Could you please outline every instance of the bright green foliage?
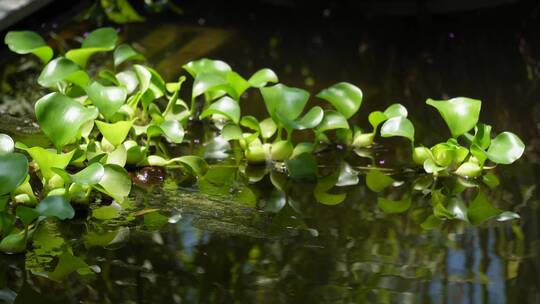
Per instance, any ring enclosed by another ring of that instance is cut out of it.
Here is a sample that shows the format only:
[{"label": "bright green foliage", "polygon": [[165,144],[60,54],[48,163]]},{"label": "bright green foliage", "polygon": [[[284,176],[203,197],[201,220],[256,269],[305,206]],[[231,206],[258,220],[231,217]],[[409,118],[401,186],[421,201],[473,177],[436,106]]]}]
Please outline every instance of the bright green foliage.
[{"label": "bright green foliage", "polygon": [[126,101],[127,96],[127,92],[125,88],[113,86],[109,87],[104,86],[97,82],[93,82],[87,89],[88,97],[106,119],[110,119],[121,107]]},{"label": "bright green foliage", "polygon": [[377,203],[378,207],[382,210],[387,213],[401,213],[406,211],[410,208],[411,204],[411,197],[406,197],[400,200],[390,200],[385,198],[379,197]]},{"label": "bright green foliage", "polygon": [[55,217],[61,220],[70,219],[74,218],[75,212],[73,208],[67,199],[63,196],[48,196],[36,206],[36,210],[41,216],[50,217]]},{"label": "bright green foliage", "polygon": [[414,127],[411,121],[405,117],[401,116],[397,116],[391,118],[387,120],[381,128],[381,137],[392,137],[396,136],[400,137],[404,137],[408,139],[412,142],[414,142],[414,136],[415,132]]},{"label": "bright green foliage", "polygon": [[47,88],[56,89],[62,88],[72,83],[81,87],[85,87],[90,82],[88,74],[72,61],[63,57],[58,57],[47,64],[42,71],[38,78],[38,83],[42,86]]},{"label": "bright green foliage", "polygon": [[83,40],[82,47],[78,49],[74,49],[67,52],[66,57],[74,62],[83,68],[85,68],[90,57],[94,54],[100,52],[111,51],[115,48],[118,38],[116,31],[112,28],[100,28],[88,34],[88,36]]},{"label": "bright green foliage", "polygon": [[238,102],[227,96],[225,96],[210,105],[200,116],[201,120],[202,119],[211,115],[218,114],[226,117],[230,120],[236,124],[238,124],[240,120],[241,113],[240,112],[240,107]]},{"label": "bright green foliage", "polygon": [[430,99],[427,100],[426,103],[436,108],[445,121],[449,128],[453,137],[457,137],[464,134],[475,127],[478,121],[481,107],[481,101],[469,98],[462,97],[458,97],[448,100],[438,101]]},{"label": "bright green foliage", "polygon": [[24,182],[28,173],[28,162],[25,156],[21,154],[17,153],[9,153],[5,154],[0,154],[0,197],[11,192]]},{"label": "bright green foliage", "polygon": [[320,92],[317,97],[327,100],[329,102],[347,119],[353,116],[359,109],[362,103],[363,94],[361,90],[357,87],[349,83],[341,82],[330,87]]},{"label": "bright green foliage", "polygon": [[136,51],[130,46],[126,44],[121,44],[115,49],[114,54],[114,66],[118,66],[127,61],[134,60],[140,61],[144,61],[145,60],[144,56]]},{"label": "bright green foliage", "polygon": [[41,128],[58,149],[73,141],[81,128],[85,123],[98,117],[97,109],[86,108],[78,102],[66,96],[59,93],[50,93],[37,101],[35,105],[35,112],[37,120]]},{"label": "bright green foliage", "polygon": [[46,44],[42,37],[34,32],[28,31],[13,31],[8,33],[5,37],[5,44],[7,44],[11,51],[20,54],[27,54],[31,53],[38,57],[43,63],[48,63],[53,56],[53,52],[51,48]]},{"label": "bright green foliage", "polygon": [[389,186],[394,182],[394,179],[382,173],[381,171],[374,169],[375,170],[370,170],[366,177],[366,184],[369,189],[375,192],[379,192],[383,190]]}]

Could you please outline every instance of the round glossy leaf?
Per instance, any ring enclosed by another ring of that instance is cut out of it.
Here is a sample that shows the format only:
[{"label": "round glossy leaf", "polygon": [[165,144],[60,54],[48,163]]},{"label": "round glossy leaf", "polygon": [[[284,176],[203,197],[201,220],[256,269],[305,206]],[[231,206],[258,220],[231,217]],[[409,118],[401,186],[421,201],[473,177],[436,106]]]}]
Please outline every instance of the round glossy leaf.
[{"label": "round glossy leaf", "polygon": [[491,143],[491,132],[492,126],[480,123],[475,127],[475,134],[472,140],[472,142],[482,149],[487,149]]},{"label": "round glossy leaf", "polygon": [[243,139],[243,133],[241,129],[238,125],[231,123],[229,123],[222,128],[221,134],[224,139],[228,141],[235,140],[239,140]]},{"label": "round glossy leaf", "polygon": [[192,61],[182,67],[195,79],[199,74],[204,73],[220,73],[224,74],[227,72],[231,71],[231,67],[226,63],[222,61],[218,60],[214,60],[203,58],[203,59]]},{"label": "round glossy leaf", "polygon": [[361,90],[357,87],[349,83],[341,82],[330,87],[320,92],[317,97],[324,99],[329,102],[343,115],[348,119],[354,115],[359,109],[362,103],[363,94]]},{"label": "round glossy leaf", "polygon": [[371,113],[370,113],[368,117],[368,119],[370,123],[373,128],[374,133],[376,129],[382,122],[383,122],[387,120],[388,118],[383,112],[379,111],[375,111]]},{"label": "round glossy leaf", "polygon": [[525,148],[524,144],[518,136],[510,132],[504,132],[499,134],[496,138],[492,140],[491,144],[488,149],[487,154],[488,158],[492,161],[499,164],[511,164],[522,156]]},{"label": "round glossy leaf", "polygon": [[76,151],[74,149],[68,153],[63,153],[59,154],[55,151],[48,150],[40,147],[33,147],[25,149],[31,157],[38,165],[41,173],[44,178],[48,179],[52,178],[55,173],[51,168],[65,169],[72,159]]},{"label": "round glossy leaf", "polygon": [[348,163],[344,163],[341,167],[340,169],[340,173],[338,179],[336,183],[336,186],[350,186],[358,184],[359,182],[358,172],[353,169]]},{"label": "round glossy leaf", "polygon": [[185,166],[187,168],[194,174],[197,176],[201,177],[205,175],[208,170],[208,165],[204,159],[198,156],[188,155],[189,156],[176,157],[178,158],[171,159],[171,161],[178,162]]},{"label": "round glossy leaf", "polygon": [[159,126],[169,141],[177,144],[182,142],[184,137],[184,129],[180,123],[181,122],[179,122],[175,120],[168,120]]},{"label": "round glossy leaf", "polygon": [[277,126],[273,120],[270,117],[265,119],[260,122],[260,130],[262,138],[267,139],[271,138],[276,132],[277,130]]},{"label": "round glossy leaf", "polygon": [[387,120],[383,125],[380,132],[382,137],[391,137],[398,136],[408,138],[412,142],[414,142],[414,135],[415,131],[412,122],[406,118],[401,116],[397,116],[399,117],[394,117]]},{"label": "round glossy leaf", "polygon": [[8,135],[0,133],[0,155],[11,153],[14,151],[15,144],[12,138]]},{"label": "round glossy leaf", "polygon": [[315,144],[306,142],[300,142],[302,143],[298,143],[294,148],[291,158],[295,158],[303,153],[312,154],[315,149]]},{"label": "round glossy leaf", "polygon": [[137,52],[130,46],[126,44],[121,44],[115,49],[113,57],[114,57],[114,66],[118,66],[124,62],[131,60],[135,60],[144,61],[145,59],[143,55]]},{"label": "round glossy leaf", "polygon": [[18,205],[16,209],[16,214],[19,219],[21,219],[21,221],[25,227],[29,226],[32,222],[40,216],[40,213],[33,208],[27,207],[28,206]]},{"label": "round glossy leaf", "polygon": [[476,126],[478,121],[481,107],[481,101],[469,98],[461,97],[448,100],[443,100],[439,101],[428,99],[426,103],[436,108],[442,116],[450,130],[453,137],[457,137],[467,132]]},{"label": "round glossy leaf", "polygon": [[240,107],[238,102],[227,96],[225,96],[213,103],[200,115],[200,119],[207,117],[214,114],[218,114],[222,115],[226,117],[232,121],[237,124],[239,123],[241,114],[240,113]]},{"label": "round glossy leaf", "polygon": [[114,123],[107,123],[100,121],[95,121],[96,125],[101,133],[112,145],[117,146],[123,143],[130,131],[133,124],[133,121],[121,121]]},{"label": "round glossy leaf", "polygon": [[258,132],[261,133],[261,130],[260,125],[257,119],[253,116],[243,116],[240,121],[240,125],[246,127],[250,129]]},{"label": "round glossy leaf", "polygon": [[71,176],[72,182],[83,185],[91,185],[98,184],[101,180],[105,173],[105,170],[102,164],[98,163],[93,163],[84,169]]},{"label": "round glossy leaf", "polygon": [[38,57],[44,63],[48,63],[53,56],[53,52],[51,48],[47,45],[41,36],[34,32],[30,31],[11,31],[6,34],[5,39],[5,44],[7,44],[10,50],[16,53],[21,54],[27,54],[31,53]]},{"label": "round glossy leaf", "polygon": [[105,28],[101,28],[89,33],[87,37],[83,40],[82,47],[78,49],[71,50],[66,53],[66,57],[76,63],[81,67],[85,67],[90,57],[97,52],[112,51],[115,47],[118,37],[117,32],[112,28],[109,27]]},{"label": "round glossy leaf", "polygon": [[397,103],[391,105],[384,111],[384,115],[388,118],[396,117],[400,116],[402,117],[406,117],[408,116],[408,112],[406,108],[402,105]]},{"label": "round glossy leaf", "polygon": [[192,100],[199,96],[206,93],[214,93],[209,99],[214,99],[219,97],[227,93],[234,98],[238,99],[236,90],[232,87],[228,83],[226,75],[219,74],[215,73],[201,73],[195,78],[192,90]]},{"label": "round glossy leaf", "polygon": [[63,196],[48,196],[37,205],[35,209],[41,216],[50,217],[55,217],[61,220],[70,219],[74,218],[75,212],[69,201]]},{"label": "round glossy leaf", "polygon": [[13,233],[4,237],[0,243],[0,251],[7,253],[18,253],[23,252],[26,250],[27,242],[27,236],[25,232],[21,231],[22,232]]},{"label": "round glossy leaf", "polygon": [[62,57],[58,57],[47,64],[44,68],[40,74],[38,78],[38,82],[41,86],[49,88],[56,89],[59,82],[63,81],[67,81],[75,84],[79,86],[84,87],[88,85],[90,79],[87,73],[81,70],[79,66],[70,60]]},{"label": "round glossy leaf", "polygon": [[118,217],[120,209],[112,205],[108,205],[110,206],[103,206],[92,210],[92,217],[93,217],[100,220],[109,220]]},{"label": "round glossy leaf", "polygon": [[475,177],[480,176],[482,172],[482,168],[477,164],[472,162],[465,162],[459,166],[457,170],[456,168],[455,174],[456,174],[463,177]]},{"label": "round glossy leaf", "polygon": [[256,88],[260,88],[265,86],[269,83],[276,83],[279,81],[277,75],[270,69],[266,68],[258,71],[251,76],[248,81],[251,86]]},{"label": "round glossy leaf", "polygon": [[18,153],[9,153],[0,155],[0,196],[8,194],[14,190],[25,181],[26,177],[28,173],[28,162],[27,158],[23,155]]},{"label": "round glossy leaf", "polygon": [[78,102],[64,95],[57,93],[51,93],[38,100],[35,105],[35,112],[37,120],[42,130],[51,140],[57,148],[61,148],[75,139],[82,125],[91,120],[95,119],[98,115],[97,109],[90,109],[85,107]]},{"label": "round glossy leaf", "polygon": [[270,87],[264,87],[260,89],[262,95],[268,112],[276,121],[276,112],[278,111],[285,117],[290,120],[295,120],[302,113],[309,98],[309,93],[304,90],[296,88],[288,87],[282,84],[278,84]]},{"label": "round glossy leaf", "polygon": [[124,87],[127,91],[128,95],[135,91],[139,83],[139,81],[136,73],[130,70],[127,71],[124,71],[116,74],[115,77],[118,81],[120,85]]},{"label": "round glossy leaf", "polygon": [[131,190],[132,183],[127,171],[123,168],[117,165],[112,164],[104,165],[105,172],[101,180],[96,186],[97,189],[114,198],[117,202],[121,202],[124,198],[128,196]]},{"label": "round glossy leaf", "polygon": [[281,114],[281,111],[277,111],[277,117],[282,123],[285,128],[289,130],[299,130],[310,129],[315,127],[319,125],[323,119],[325,114],[322,108],[317,105],[309,110],[302,118],[295,120],[289,120],[286,116]]},{"label": "round glossy leaf", "polygon": [[104,86],[97,82],[93,82],[87,89],[88,97],[106,119],[110,119],[122,106],[125,102],[127,97],[127,93],[126,89],[122,87],[108,86]]},{"label": "round glossy leaf", "polygon": [[320,132],[324,132],[329,130],[340,129],[349,129],[349,125],[346,118],[341,113],[333,111],[325,111],[323,120],[321,122],[317,129]]},{"label": "round glossy leaf", "polygon": [[282,161],[289,158],[292,153],[294,148],[291,142],[286,140],[282,140],[280,141],[274,142],[271,147],[271,156],[272,160],[277,161]]}]

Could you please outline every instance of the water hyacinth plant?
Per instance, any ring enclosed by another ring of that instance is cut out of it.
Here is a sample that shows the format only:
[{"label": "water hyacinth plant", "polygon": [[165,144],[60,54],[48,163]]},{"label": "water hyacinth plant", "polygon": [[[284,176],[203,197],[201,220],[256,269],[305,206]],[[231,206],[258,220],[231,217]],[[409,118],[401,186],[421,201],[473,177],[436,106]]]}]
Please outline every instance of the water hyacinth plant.
[{"label": "water hyacinth plant", "polygon": [[[361,89],[350,83],[340,82],[314,95],[325,104],[306,108],[311,97],[308,91],[279,83],[278,76],[268,68],[261,69],[246,79],[236,72],[226,62],[204,58],[187,63],[182,68],[188,73],[174,82],[166,82],[157,71],[144,64],[144,56],[126,44],[119,44],[117,32],[112,28],[100,28],[88,34],[80,46],[54,58],[53,51],[38,34],[26,31],[7,33],[5,42],[11,50],[19,54],[34,54],[44,65],[37,83],[51,92],[35,102],[35,116],[41,130],[50,140],[50,146],[31,146],[14,142],[8,135],[0,134],[0,231],[2,238],[0,250],[8,252],[22,252],[39,222],[48,218],[69,219],[75,215],[69,202],[84,202],[99,194],[121,206],[129,196],[132,186],[130,172],[142,167],[154,166],[178,169],[186,176],[198,178],[202,185],[209,187],[210,175],[216,172],[205,159],[218,159],[233,153],[236,164],[269,164],[284,169],[290,179],[319,178],[313,194],[318,201],[329,205],[338,204],[345,199],[344,194],[331,193],[331,188],[358,185],[360,172],[346,163],[341,163],[338,170],[327,175],[320,175],[315,153],[335,143],[354,149],[371,147],[377,137],[404,137],[411,143],[413,161],[433,178],[455,175],[468,178],[485,177],[486,160],[498,164],[509,164],[520,158],[524,150],[524,143],[514,134],[506,131],[491,139],[491,126],[478,123],[481,101],[465,98],[456,98],[446,101],[427,100],[427,104],[437,109],[449,127],[452,138],[431,148],[416,146],[414,126],[405,107],[400,104],[392,104],[383,111],[374,111],[367,116],[372,130],[365,131],[352,124],[351,119],[361,108],[363,97]],[[192,140],[187,135],[194,123],[200,121],[209,124],[215,134],[213,141],[205,142],[207,153],[192,148],[190,153],[182,153]],[[242,114],[241,97],[248,90],[258,91],[268,116],[261,119]],[[395,179],[372,167],[366,178],[367,187],[377,194],[393,184]],[[96,73],[89,73],[85,68],[97,53],[112,53],[112,64]],[[398,203],[381,197],[379,208],[391,212],[402,212],[410,206],[411,195],[405,195]],[[274,175],[272,182],[275,186],[273,211],[285,203],[287,185]],[[193,79],[189,103],[180,98],[186,76]],[[313,141],[294,142],[293,133],[303,130],[312,134]],[[220,146],[212,154],[208,152],[214,146]],[[30,183],[30,177],[39,181]]]}]

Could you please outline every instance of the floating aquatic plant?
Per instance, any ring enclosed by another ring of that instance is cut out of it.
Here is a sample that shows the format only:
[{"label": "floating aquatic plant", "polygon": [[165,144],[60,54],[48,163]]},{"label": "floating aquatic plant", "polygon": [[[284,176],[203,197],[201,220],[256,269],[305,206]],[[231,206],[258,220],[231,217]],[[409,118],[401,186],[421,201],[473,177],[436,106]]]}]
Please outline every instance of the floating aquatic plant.
[{"label": "floating aquatic plant", "polygon": [[[324,103],[319,106],[308,107],[311,96],[308,91],[279,83],[278,76],[268,68],[261,69],[246,79],[224,62],[205,58],[189,62],[182,67],[193,80],[189,105],[180,97],[186,77],[181,75],[176,82],[167,82],[152,68],[144,64],[144,56],[126,44],[118,44],[119,38],[114,28],[100,28],[88,34],[80,46],[54,58],[53,51],[38,34],[31,32],[9,32],[4,41],[15,53],[36,55],[44,65],[37,83],[52,91],[35,102],[35,116],[41,130],[50,140],[51,146],[30,146],[14,142],[8,135],[0,134],[0,251],[21,252],[41,221],[47,218],[68,219],[75,215],[69,202],[83,202],[100,193],[121,206],[129,196],[132,185],[129,170],[149,166],[179,169],[184,176],[198,179],[200,189],[213,189],[213,182],[231,179],[231,170],[209,165],[204,158],[221,158],[228,153],[234,155],[234,166],[247,168],[248,164],[265,163],[284,171],[290,179],[316,179],[317,183],[312,192],[316,200],[329,206],[343,202],[347,195],[335,189],[359,184],[365,172],[366,187],[381,195],[377,200],[380,209],[389,213],[399,213],[410,209],[418,191],[429,195],[433,202],[433,213],[423,224],[427,229],[444,220],[461,219],[476,225],[493,216],[501,216],[502,211],[488,204],[481,190],[468,207],[456,196],[458,192],[440,184],[443,179],[455,174],[462,183],[482,181],[488,176],[486,162],[497,164],[510,164],[520,158],[524,150],[524,143],[512,132],[503,132],[491,139],[491,126],[479,122],[481,102],[470,98],[456,98],[445,101],[428,100],[427,104],[437,109],[450,130],[451,138],[430,148],[416,144],[414,126],[405,107],[394,103],[382,111],[374,111],[367,116],[372,130],[364,131],[350,121],[363,104],[363,91],[352,83],[340,82],[314,95]],[[412,161],[423,168],[422,183],[412,183],[410,191],[385,197],[385,192],[401,181],[372,165],[363,171],[343,161],[330,173],[319,170],[317,153],[336,143],[356,151],[358,155],[370,158],[369,149],[377,139],[377,135],[383,138],[402,137],[410,141]],[[269,172],[275,189],[265,209],[276,213],[288,202],[294,208],[294,201],[287,197],[288,183],[273,170],[265,169],[247,178],[256,182]],[[190,154],[180,153],[178,147],[191,146],[188,132],[195,121],[203,121],[212,126],[215,139],[204,143],[206,152],[192,148]],[[261,119],[242,113],[241,96],[249,90],[260,94],[267,116]],[[95,75],[85,70],[88,63],[96,53],[111,53],[113,70],[104,68]],[[312,135],[312,141],[294,142],[293,133],[303,130]],[[241,191],[247,201],[253,202],[254,193],[245,186]],[[114,207],[93,212],[107,218],[116,214],[106,211]],[[40,184],[29,182],[30,176],[36,177]]]}]

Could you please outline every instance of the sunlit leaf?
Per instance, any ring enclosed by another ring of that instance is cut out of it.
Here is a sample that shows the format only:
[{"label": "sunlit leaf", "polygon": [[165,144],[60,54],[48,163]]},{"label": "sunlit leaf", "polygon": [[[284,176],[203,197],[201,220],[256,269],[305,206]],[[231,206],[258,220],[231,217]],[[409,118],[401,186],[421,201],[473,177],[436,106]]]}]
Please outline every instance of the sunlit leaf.
[{"label": "sunlit leaf", "polygon": [[353,116],[359,109],[362,103],[363,94],[361,90],[357,87],[349,83],[341,82],[321,91],[317,96],[318,97],[324,99],[329,102],[347,119]]},{"label": "sunlit leaf", "polygon": [[38,165],[41,173],[44,178],[48,179],[52,178],[55,173],[52,170],[52,168],[56,168],[65,169],[72,159],[76,151],[74,150],[67,153],[59,153],[39,147],[34,147],[30,148],[25,148],[25,149],[31,157]]},{"label": "sunlit leaf", "polygon": [[480,176],[482,172],[482,168],[477,164],[473,162],[465,162],[459,166],[454,173],[460,176],[467,177],[475,177]]},{"label": "sunlit leaf", "polygon": [[490,138],[492,126],[480,123],[475,126],[475,134],[472,140],[473,143],[477,145],[481,148],[485,150],[486,149],[490,146],[491,142],[491,136]]},{"label": "sunlit leaf", "polygon": [[14,151],[15,144],[12,138],[8,135],[0,133],[0,155],[11,153]]},{"label": "sunlit leaf", "polygon": [[61,220],[70,219],[74,218],[75,212],[69,201],[63,196],[48,196],[37,205],[35,209],[41,216],[50,217],[55,217]]},{"label": "sunlit leaf", "polygon": [[525,148],[524,144],[518,136],[510,132],[503,132],[498,135],[492,140],[491,144],[488,149],[487,154],[488,158],[492,161],[499,164],[511,164],[522,156]]},{"label": "sunlit leaf", "polygon": [[325,111],[323,120],[321,122],[317,128],[318,133],[319,132],[323,132],[331,130],[340,129],[348,129],[349,125],[346,118],[341,113],[333,111]]},{"label": "sunlit leaf", "polygon": [[98,184],[94,186],[94,187],[115,199],[118,202],[122,202],[124,198],[128,196],[131,190],[132,183],[127,171],[123,168],[117,165],[112,164],[104,165],[105,172],[102,178]]},{"label": "sunlit leaf", "polygon": [[513,212],[507,211],[505,211],[503,212],[497,216],[497,221],[501,222],[518,219],[520,218],[519,214]]},{"label": "sunlit leaf", "polygon": [[35,105],[35,112],[37,120],[42,130],[51,140],[58,149],[74,140],[82,126],[87,122],[96,118],[98,114],[97,109],[90,109],[85,107],[76,101],[64,95],[57,93],[51,93],[38,100]]},{"label": "sunlit leaf", "polygon": [[458,97],[447,100],[435,101],[437,100],[428,99],[425,103],[436,108],[442,116],[450,130],[453,137],[457,137],[467,132],[476,126],[478,121],[481,107],[481,101],[469,98],[462,97]]},{"label": "sunlit leaf", "polygon": [[94,163],[80,171],[75,174],[71,175],[72,182],[84,185],[93,185],[98,184],[101,180],[105,173],[105,170],[102,164],[98,163]]},{"label": "sunlit leaf", "polygon": [[218,60],[213,60],[205,58],[198,60],[189,62],[182,67],[189,72],[192,77],[195,78],[202,73],[220,73],[224,74],[227,72],[231,71],[231,67],[226,63],[222,61]]},{"label": "sunlit leaf", "polygon": [[34,32],[30,31],[11,31],[6,34],[4,41],[8,46],[10,50],[16,53],[21,54],[27,54],[31,53],[38,57],[43,63],[47,63],[53,56],[53,51],[46,43],[40,35]]},{"label": "sunlit leaf", "polygon": [[274,142],[271,147],[271,156],[272,160],[278,161],[282,161],[289,158],[293,151],[293,146],[291,142],[286,140],[282,140],[280,141]]},{"label": "sunlit leaf", "polygon": [[139,83],[139,81],[136,73],[130,70],[127,71],[120,72],[115,75],[115,76],[121,86],[123,86],[126,90],[128,94],[130,94],[135,91]]},{"label": "sunlit leaf", "polygon": [[418,165],[423,165],[426,160],[432,158],[432,154],[430,149],[420,146],[422,147],[415,147],[413,150],[413,155],[412,153],[414,163]]},{"label": "sunlit leaf", "polygon": [[295,146],[292,155],[289,157],[294,158],[304,153],[311,154],[312,154],[315,148],[315,144],[306,142],[303,142],[299,143]]},{"label": "sunlit leaf", "polygon": [[376,132],[375,131],[380,124],[388,119],[388,118],[383,112],[379,111],[374,111],[369,114],[368,119],[373,129],[373,132]]},{"label": "sunlit leaf", "polygon": [[114,57],[114,66],[118,66],[124,62],[131,60],[145,61],[145,57],[141,54],[136,51],[130,46],[126,44],[121,44],[115,49],[113,57]]},{"label": "sunlit leaf", "polygon": [[126,89],[122,87],[108,86],[104,86],[97,82],[93,82],[87,89],[88,97],[106,119],[110,119],[121,107],[125,102],[127,97],[127,93]]},{"label": "sunlit leaf", "polygon": [[190,155],[186,156],[183,156],[172,159],[172,161],[178,162],[182,164],[191,171],[195,175],[200,177],[205,175],[208,169],[208,165],[205,160],[198,156]]},{"label": "sunlit leaf", "polygon": [[294,120],[300,116],[309,98],[309,93],[306,91],[301,89],[289,87],[282,84],[278,84],[273,86],[260,88],[261,93],[262,95],[268,112],[275,121],[278,122],[277,111],[286,118],[290,120]]},{"label": "sunlit leaf", "polygon": [[290,120],[278,110],[276,113],[276,115],[284,127],[288,130],[301,130],[314,128],[320,124],[324,117],[324,113],[323,109],[318,106],[315,106],[308,111],[304,116],[296,120]]},{"label": "sunlit leaf", "polygon": [[133,121],[121,121],[114,123],[108,123],[96,120],[95,122],[100,132],[113,146],[117,146],[123,143],[130,131],[133,125]]},{"label": "sunlit leaf", "polygon": [[260,88],[265,86],[269,83],[276,83],[279,81],[277,75],[270,69],[266,68],[258,71],[251,76],[248,81],[251,86],[256,88]]},{"label": "sunlit leaf", "polygon": [[349,164],[344,162],[340,169],[340,171],[338,179],[336,183],[336,186],[350,186],[358,184],[359,182],[358,172],[353,169]]},{"label": "sunlit leaf", "polygon": [[64,81],[75,84],[81,87],[87,86],[90,81],[88,74],[84,71],[76,64],[70,60],[66,58],[62,57],[58,57],[47,64],[41,72],[38,78],[38,82],[41,86],[54,89],[57,89],[59,83]]},{"label": "sunlit leaf", "polygon": [[84,68],[92,55],[98,52],[111,51],[115,48],[116,43],[118,39],[118,36],[116,32],[113,28],[108,27],[106,28],[100,28],[95,30],[88,34],[84,40],[83,39],[82,47],[78,49],[72,49],[66,53],[66,57],[76,63],[80,66]]},{"label": "sunlit leaf", "polygon": [[26,251],[27,241],[27,235],[24,231],[13,233],[8,235],[3,238],[0,243],[0,251],[7,253],[18,253]]},{"label": "sunlit leaf", "polygon": [[366,184],[369,189],[375,192],[379,192],[383,190],[389,186],[394,182],[394,179],[389,176],[384,174],[379,170],[374,169],[369,171],[366,177]]},{"label": "sunlit leaf", "polygon": [[433,215],[429,215],[421,224],[422,229],[429,230],[434,229],[440,226],[441,222],[441,220],[435,216]]},{"label": "sunlit leaf", "polygon": [[414,127],[411,121],[406,118],[402,116],[397,116],[392,118],[391,118],[386,121],[381,128],[380,132],[382,137],[392,137],[396,136],[408,138],[412,142],[414,142],[414,136],[415,132]]},{"label": "sunlit leaf", "polygon": [[212,103],[200,116],[200,120],[211,115],[218,114],[222,115],[226,117],[235,123],[239,123],[241,114],[240,109],[238,102],[227,96],[226,96]]},{"label": "sunlit leaf", "polygon": [[391,105],[384,111],[384,115],[389,119],[389,118],[398,117],[406,117],[408,116],[408,112],[406,108],[402,105],[397,103]]}]

